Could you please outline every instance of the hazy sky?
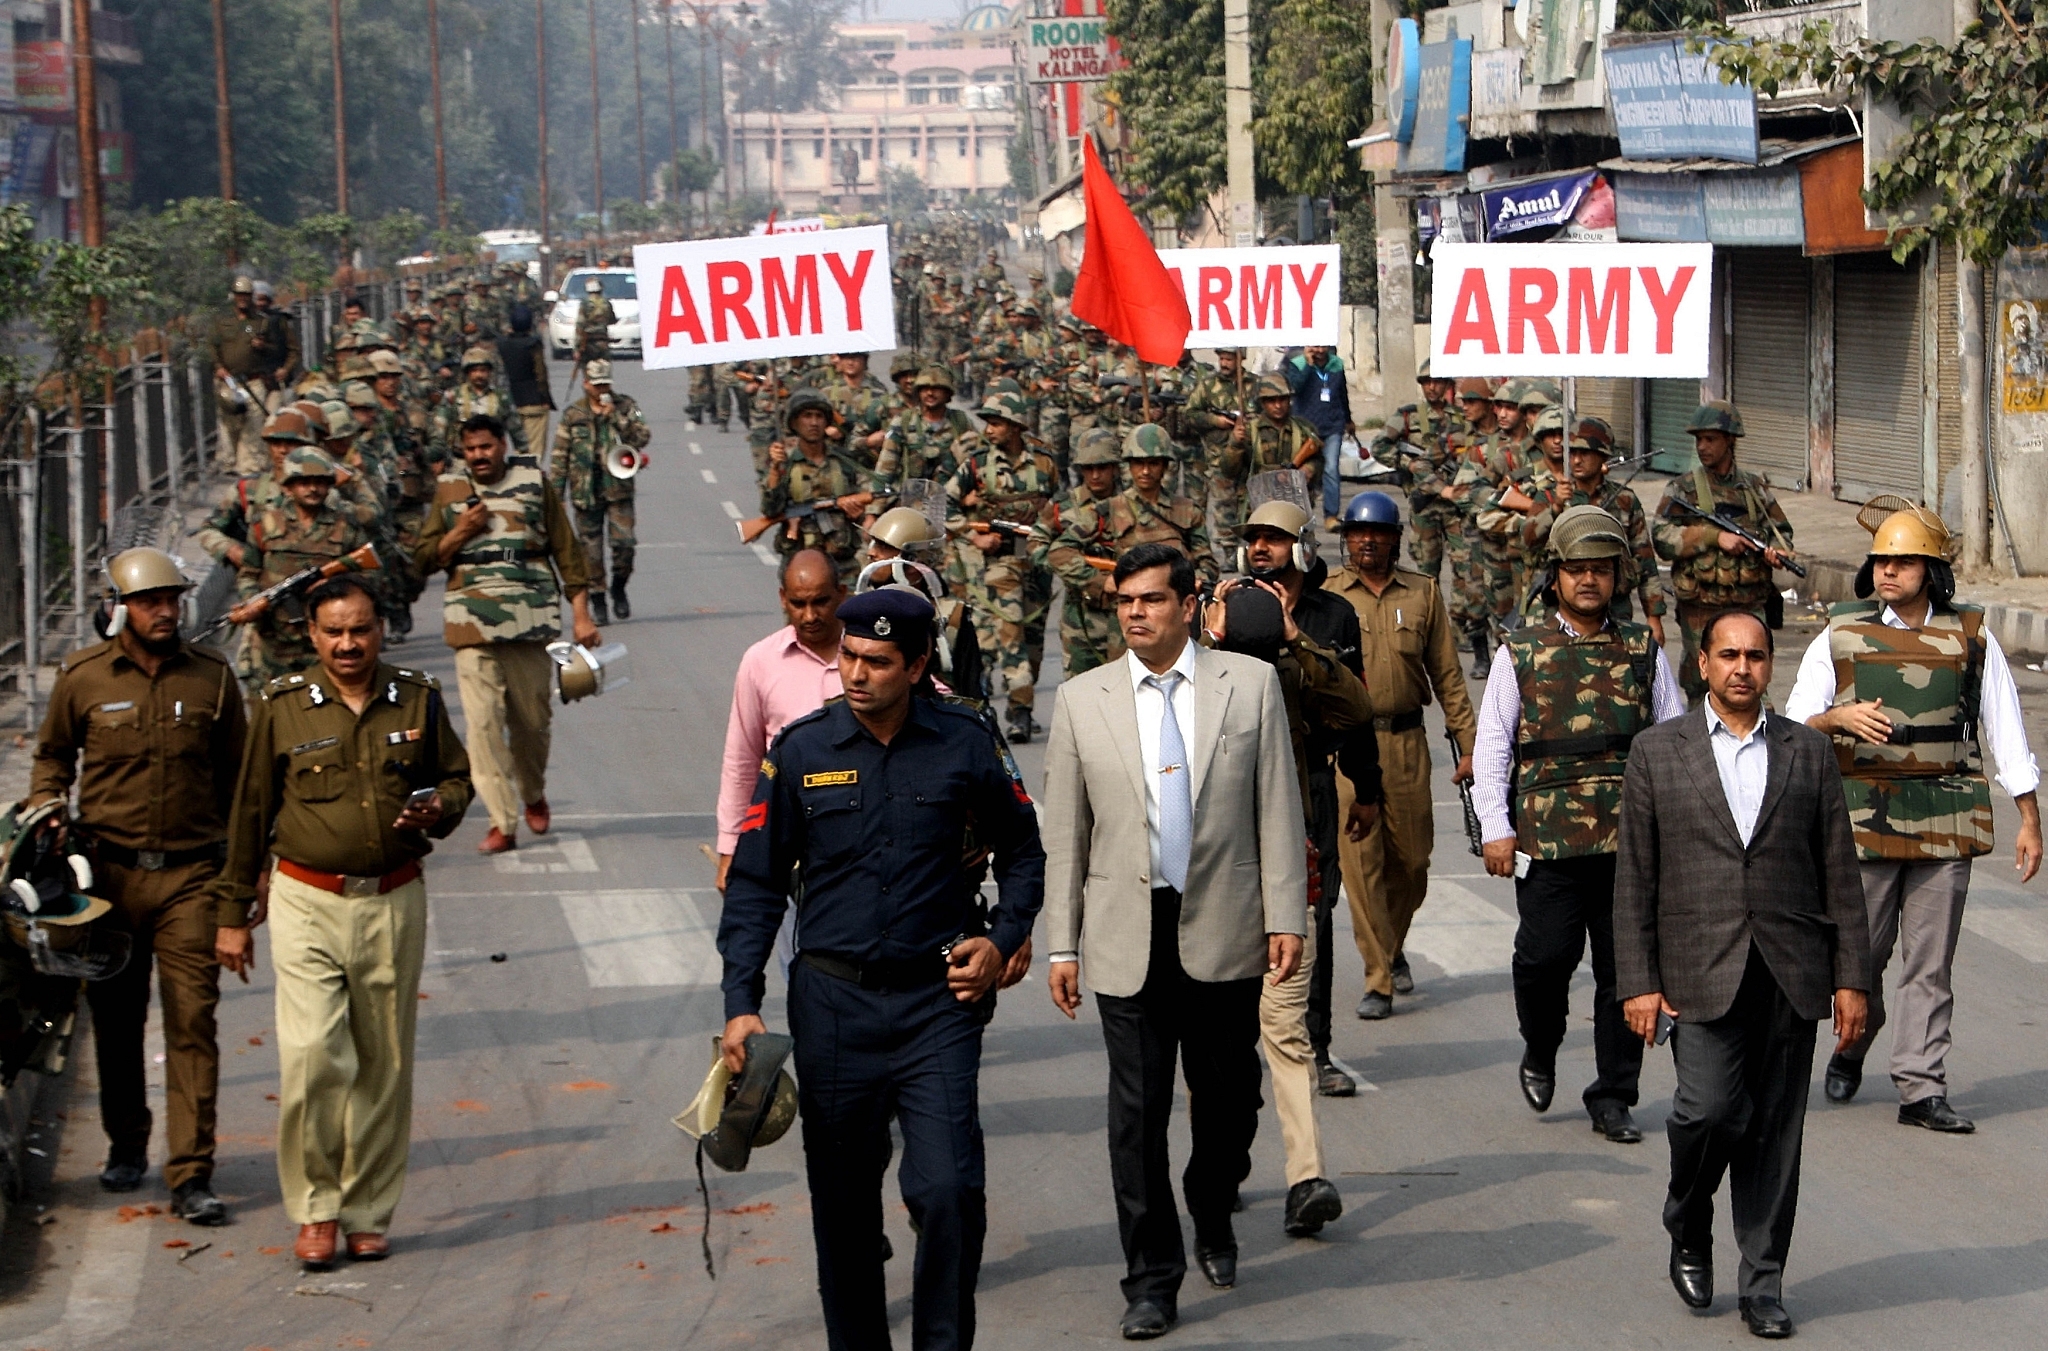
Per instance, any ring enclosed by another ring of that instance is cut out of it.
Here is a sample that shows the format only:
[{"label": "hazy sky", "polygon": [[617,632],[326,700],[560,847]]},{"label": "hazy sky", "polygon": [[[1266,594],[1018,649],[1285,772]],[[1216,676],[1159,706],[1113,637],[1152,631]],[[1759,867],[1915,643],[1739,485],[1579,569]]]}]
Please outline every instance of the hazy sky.
[{"label": "hazy sky", "polygon": [[[868,0],[867,13],[874,17],[905,19],[935,19],[956,18],[964,12],[958,0]],[[851,16],[858,17],[862,10],[860,0],[854,0],[848,11]]]}]

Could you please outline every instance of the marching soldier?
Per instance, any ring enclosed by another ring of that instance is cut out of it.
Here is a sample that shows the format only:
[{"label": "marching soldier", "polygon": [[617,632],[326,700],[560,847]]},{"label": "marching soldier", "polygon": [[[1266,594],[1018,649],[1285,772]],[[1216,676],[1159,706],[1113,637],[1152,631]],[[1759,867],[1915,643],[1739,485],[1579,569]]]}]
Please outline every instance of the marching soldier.
[{"label": "marching soldier", "polygon": [[463,303],[463,330],[466,342],[487,344],[495,343],[500,333],[504,317],[504,305],[493,293],[492,279],[487,272],[471,278],[468,294]]},{"label": "marching soldier", "polygon": [[949,480],[957,468],[956,447],[976,429],[967,414],[950,406],[955,390],[954,379],[944,366],[936,364],[925,367],[914,382],[919,407],[914,412],[901,415],[887,428],[882,449],[867,482],[878,505],[891,503],[900,483],[909,479],[928,479],[937,483]]},{"label": "marching soldier", "polygon": [[992,394],[978,411],[986,427],[980,435],[966,438],[956,450],[957,469],[945,486],[949,505],[948,531],[956,537],[956,557],[977,622],[980,649],[994,661],[1006,690],[1008,735],[1017,744],[1029,744],[1037,728],[1032,715],[1051,590],[1050,574],[1038,559],[1031,532],[1060,488],[1056,465],[1026,438],[1026,411],[1018,394]]},{"label": "marching soldier", "polygon": [[246,917],[239,908],[217,907],[209,890],[222,862],[245,729],[242,699],[229,665],[212,650],[183,642],[178,633],[181,599],[190,586],[171,557],[153,548],[123,551],[107,565],[112,602],[108,640],[68,657],[53,688],[35,754],[28,805],[67,800],[75,784],[79,806],[72,829],[87,840],[97,887],[133,940],[129,960],[119,974],[88,984],[99,1075],[101,1122],[111,1144],[100,1184],[110,1192],[134,1191],[145,1176],[152,1119],[145,1092],[144,1035],[153,958],[162,995],[168,1156],[163,1169],[174,1216],[202,1226],[223,1224],[227,1211],[212,1189],[219,1059],[216,1018],[220,966],[246,975],[251,951]]},{"label": "marching soldier", "polygon": [[260,356],[275,363],[266,380],[273,405],[277,395],[292,386],[301,371],[301,347],[298,326],[290,314],[275,307],[275,291],[268,282],[259,280],[252,283],[252,298],[255,310],[264,321],[265,331],[256,346]]},{"label": "marching soldier", "polygon": [[389,1255],[387,1232],[404,1184],[409,1151],[414,1037],[428,913],[420,859],[458,826],[472,794],[467,761],[434,677],[384,664],[375,602],[356,576],[342,575],[316,586],[306,600],[319,666],[266,684],[255,709],[233,808],[227,864],[214,887],[223,918],[236,919],[254,902],[265,869],[275,972],[279,1061],[278,1171],[286,1214],[301,1227],[293,1251],[307,1270],[327,1270],[343,1246],[354,1261],[374,1261]]},{"label": "marching soldier", "polygon": [[1459,422],[1448,432],[1448,454],[1445,473],[1452,490],[1446,498],[1455,517],[1447,529],[1444,554],[1450,575],[1449,607],[1452,620],[1473,654],[1472,679],[1485,679],[1489,660],[1489,609],[1484,570],[1478,555],[1477,532],[1470,522],[1476,508],[1468,481],[1460,482],[1467,464],[1483,459],[1488,439],[1497,427],[1488,387],[1484,379],[1466,378],[1455,382],[1460,409]]},{"label": "marching soldier", "polygon": [[248,277],[236,276],[231,286],[231,310],[214,318],[207,339],[208,354],[214,368],[221,430],[219,469],[243,475],[262,473],[264,462],[259,433],[268,412],[266,398],[278,355],[267,351],[268,319],[256,312],[253,302],[253,284]]},{"label": "marching soldier", "polygon": [[[1102,569],[1090,564],[1089,578],[1080,584],[1068,579],[1064,587],[1060,630],[1064,677],[1070,677],[1107,663],[1120,631],[1115,616],[1115,600],[1108,569],[1114,561],[1104,556]],[[1104,427],[1085,430],[1077,440],[1070,463],[1081,481],[1047,506],[1040,517],[1039,565],[1050,568],[1049,555],[1053,543],[1082,508],[1101,504],[1116,495],[1121,458],[1116,434]]]},{"label": "marching soldier", "polygon": [[817,549],[831,558],[841,574],[842,583],[850,587],[858,572],[861,540],[855,525],[876,495],[863,487],[870,477],[867,471],[826,436],[838,417],[828,400],[813,390],[798,390],[787,401],[784,426],[794,441],[779,439],[769,445],[769,465],[762,489],[762,516],[783,522],[775,533],[775,548],[786,556],[805,549]]},{"label": "marching soldier", "polygon": [[1230,444],[1246,450],[1246,479],[1271,470],[1292,469],[1300,471],[1313,489],[1321,485],[1323,440],[1308,423],[1292,414],[1293,393],[1285,378],[1274,373],[1259,378],[1254,393],[1260,416],[1241,420],[1230,434]]},{"label": "marching soldier", "polygon": [[[601,625],[610,622],[610,612],[622,620],[632,617],[626,587],[633,571],[636,549],[635,476],[613,474],[611,460],[615,448],[629,449],[643,460],[652,433],[634,398],[613,392],[611,362],[597,359],[584,365],[583,395],[563,412],[553,448],[550,476],[572,518],[582,545],[594,621]],[[605,602],[609,575],[609,614]],[[610,553],[609,570],[606,565],[607,542]]]},{"label": "marching soldier", "polygon": [[594,275],[585,281],[585,295],[580,306],[576,323],[576,361],[580,364],[609,358],[609,329],[617,320],[613,307],[605,295],[602,282]]},{"label": "marching soldier", "polygon": [[[511,305],[508,315],[509,332],[497,342],[498,365],[505,371],[510,401],[521,424],[524,444],[536,448],[549,443],[549,415],[555,408],[545,342],[533,332],[534,311],[522,302]],[[521,269],[517,279],[527,281]]]},{"label": "marching soldier", "polygon": [[[1515,877],[1519,923],[1511,963],[1517,1016],[1526,1049],[1518,1072],[1522,1094],[1533,1111],[1547,1112],[1555,1090],[1556,1056],[1567,1026],[1570,983],[1590,941],[1595,987],[1593,1014],[1597,1076],[1582,1096],[1595,1130],[1617,1144],[1642,1140],[1629,1110],[1636,1102],[1644,1042],[1629,1031],[1615,990],[1613,897],[1623,768],[1632,738],[1655,723],[1682,716],[1686,707],[1662,653],[1644,627],[1609,619],[1611,597],[1631,581],[1627,539],[1618,522],[1596,507],[1580,506],[1562,513],[1551,530],[1545,592],[1558,608],[1542,622],[1513,631],[1496,654],[1474,754],[1474,804],[1481,820],[1486,871],[1497,877]],[[1497,686],[1515,692],[1512,701],[1500,699]]]},{"label": "marching soldier", "polygon": [[1827,629],[1807,649],[1784,713],[1834,737],[1870,924],[1871,1009],[1862,1039],[1830,1058],[1824,1081],[1828,1099],[1847,1103],[1861,1087],[1864,1060],[1885,1020],[1881,979],[1896,945],[1901,959],[1896,1028],[1889,1069],[1900,1099],[1898,1122],[1944,1133],[1970,1133],[1975,1124],[1949,1106],[1946,1065],[1954,1000],[1952,970],[1974,859],[1994,848],[1990,792],[1982,756],[1987,745],[2021,819],[2014,866],[2022,885],[2037,872],[2042,854],[2037,768],[2007,660],[1979,605],[1954,601],[1953,538],[1935,512],[1881,498],[1865,507],[1861,520],[1890,503],[1901,507],[1875,521],[1870,550],[1854,582],[1858,600],[1831,606]]},{"label": "marching soldier", "polygon": [[1475,521],[1483,537],[1508,564],[1508,586],[1495,594],[1496,614],[1504,631],[1520,626],[1532,568],[1523,540],[1527,514],[1535,510],[1538,497],[1547,497],[1570,480],[1563,442],[1563,410],[1550,406],[1539,413],[1532,428],[1534,454],[1529,463],[1512,471],[1507,481],[1485,495]]},{"label": "marching soldier", "polygon": [[[1783,614],[1771,571],[1793,556],[1792,528],[1763,477],[1736,467],[1736,442],[1744,433],[1740,412],[1726,401],[1711,401],[1697,409],[1686,429],[1695,435],[1698,462],[1692,471],[1669,480],[1656,513],[1653,538],[1657,554],[1671,563],[1671,581],[1684,648],[1679,677],[1689,698],[1700,699],[1706,687],[1698,668],[1698,638],[1708,618],[1722,609],[1746,610],[1768,625]],[[1766,543],[1762,550],[1736,534],[1697,518],[1686,506],[1722,514]]]},{"label": "marching soldier", "polygon": [[449,460],[457,455],[461,427],[474,416],[489,416],[507,427],[514,454],[537,453],[525,440],[525,421],[506,392],[496,383],[497,355],[493,348],[479,344],[466,350],[462,358],[462,381],[445,397],[436,412],[434,440],[438,459]]},{"label": "marching soldier", "polygon": [[832,358],[830,373],[817,389],[831,401],[840,418],[843,446],[850,456],[871,469],[877,461],[895,400],[891,389],[869,371],[869,354],[862,352],[838,354]]},{"label": "marching soldier", "polygon": [[1413,569],[1435,581],[1440,581],[1447,538],[1457,530],[1458,514],[1452,486],[1458,463],[1450,437],[1459,417],[1448,401],[1454,382],[1430,377],[1426,359],[1417,376],[1425,398],[1421,408],[1408,407],[1373,440],[1373,458],[1397,470],[1400,484],[1408,492],[1411,524],[1406,537]]},{"label": "marching soldier", "polygon": [[[1522,530],[1523,552],[1527,557],[1541,557],[1556,516],[1573,505],[1597,505],[1621,522],[1629,539],[1646,624],[1660,648],[1664,640],[1663,618],[1668,606],[1646,515],[1639,500],[1630,487],[1612,482],[1607,476],[1614,441],[1611,429],[1603,418],[1582,416],[1577,434],[1572,439],[1568,456],[1569,474],[1531,492],[1533,510],[1525,518]],[[1613,618],[1625,621],[1634,618],[1634,603],[1627,590],[1618,590],[1614,599]]]},{"label": "marching soldier", "polygon": [[[1487,678],[1486,656],[1492,635],[1512,627],[1514,548],[1507,535],[1487,532],[1480,519],[1492,506],[1496,495],[1506,488],[1520,464],[1515,434],[1495,428],[1481,439],[1468,443],[1452,486],[1454,498],[1463,515],[1463,534],[1469,538],[1471,591],[1467,599],[1473,613],[1472,634],[1475,678]],[[1502,398],[1491,404],[1496,425],[1503,412],[1519,421],[1518,405],[1502,384]]]},{"label": "marching soldier", "polygon": [[[313,445],[310,430],[305,444],[296,444],[284,458],[280,495],[257,500],[252,496],[241,570],[246,594],[261,591],[308,568],[329,564],[371,541],[371,534],[354,513],[330,500],[337,482],[337,465],[324,451]],[[253,693],[271,679],[303,669],[315,660],[301,601],[294,599],[265,608],[246,623],[238,667]],[[272,424],[296,410],[280,410]]]},{"label": "marching soldier", "polygon": [[1232,556],[1240,543],[1245,490],[1249,475],[1249,447],[1241,440],[1233,440],[1233,433],[1252,413],[1242,348],[1218,348],[1216,368],[1204,371],[1194,382],[1180,415],[1183,426],[1200,440],[1209,500],[1216,518],[1215,548]]}]

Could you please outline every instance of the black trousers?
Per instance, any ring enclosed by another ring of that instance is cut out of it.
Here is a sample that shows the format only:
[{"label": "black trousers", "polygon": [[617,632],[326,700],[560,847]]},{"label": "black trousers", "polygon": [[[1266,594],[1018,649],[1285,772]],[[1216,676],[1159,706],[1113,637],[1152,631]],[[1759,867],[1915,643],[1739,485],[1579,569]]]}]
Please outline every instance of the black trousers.
[{"label": "black trousers", "polygon": [[1325,765],[1309,773],[1309,834],[1320,854],[1321,902],[1313,907],[1309,919],[1316,925],[1317,960],[1311,971],[1306,1024],[1312,1051],[1318,1064],[1328,1062],[1332,1028],[1332,980],[1334,968],[1332,913],[1341,882],[1339,799],[1334,770]]},{"label": "black trousers", "polygon": [[790,970],[789,1010],[821,1297],[831,1351],[863,1351],[890,1346],[882,1252],[877,1241],[883,1225],[881,1182],[892,1152],[888,1121],[897,1120],[904,1140],[898,1186],[919,1236],[914,1264],[912,1343],[919,1351],[971,1347],[975,1330],[974,1297],[986,1228],[984,1142],[978,1116],[978,1070],[986,1006],[958,1002],[943,983],[903,993],[867,990],[798,962]]},{"label": "black trousers", "polygon": [[1730,1179],[1730,1208],[1741,1261],[1737,1293],[1746,1297],[1779,1297],[1796,1211],[1804,1123],[1816,1038],[1816,1023],[1800,1017],[1752,944],[1741,986],[1728,1013],[1712,1022],[1679,1024],[1671,1040],[1677,1083],[1666,1129],[1671,1151],[1671,1181],[1662,1219],[1674,1240],[1688,1250],[1704,1252],[1711,1250],[1714,1195],[1725,1171]]},{"label": "black trousers", "polygon": [[1235,1247],[1230,1213],[1238,1187],[1247,1176],[1262,1098],[1259,1054],[1259,978],[1207,983],[1187,977],[1178,958],[1179,893],[1168,888],[1152,891],[1152,938],[1147,981],[1135,996],[1096,995],[1109,1062],[1108,1137],[1113,1189],[1128,1272],[1120,1286],[1127,1301],[1149,1296],[1173,1309],[1186,1271],[1186,1255],[1172,1188],[1167,1138],[1177,1054],[1188,1090],[1191,1149],[1181,1186],[1201,1250]]},{"label": "black trousers", "polygon": [[1644,1045],[1627,1027],[1615,988],[1613,901],[1616,855],[1602,854],[1553,861],[1535,860],[1516,885],[1519,920],[1510,967],[1520,1031],[1533,1061],[1552,1066],[1566,1031],[1569,1008],[1569,985],[1590,941],[1595,984],[1594,1011],[1596,1078],[1582,1096],[1589,1110],[1598,1102],[1635,1106]]}]

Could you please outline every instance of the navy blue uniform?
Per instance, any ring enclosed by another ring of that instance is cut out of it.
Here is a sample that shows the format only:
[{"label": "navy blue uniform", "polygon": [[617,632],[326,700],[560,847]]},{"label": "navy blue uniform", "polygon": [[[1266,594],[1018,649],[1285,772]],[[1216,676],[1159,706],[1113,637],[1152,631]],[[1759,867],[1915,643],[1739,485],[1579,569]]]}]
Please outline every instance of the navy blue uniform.
[{"label": "navy blue uniform", "polygon": [[984,928],[973,889],[962,881],[966,829],[992,852],[1000,899],[987,935],[1007,959],[1028,937],[1043,900],[1044,856],[1030,799],[1011,774],[986,726],[969,709],[913,698],[906,722],[885,747],[840,702],[786,726],[769,752],[733,855],[719,931],[727,1019],[759,1011],[773,942],[789,896],[796,892],[798,961],[790,970],[789,1006],[821,1292],[829,1344],[836,1351],[860,1351],[889,1344],[881,1250],[881,1179],[890,1155],[888,1121],[897,1118],[905,1145],[898,1179],[917,1231],[912,1343],[919,1348],[970,1347],[974,1330],[974,1293],[986,1223],[983,1148],[977,1097],[981,1034],[993,1001],[959,1002],[947,988],[940,947]]}]

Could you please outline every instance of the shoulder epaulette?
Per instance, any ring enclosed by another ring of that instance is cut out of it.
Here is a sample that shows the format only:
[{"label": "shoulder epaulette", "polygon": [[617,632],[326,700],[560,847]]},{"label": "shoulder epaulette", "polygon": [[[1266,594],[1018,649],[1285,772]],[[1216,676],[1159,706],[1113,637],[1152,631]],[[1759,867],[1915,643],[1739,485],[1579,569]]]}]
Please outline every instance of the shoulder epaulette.
[{"label": "shoulder epaulette", "polygon": [[116,645],[115,640],[107,639],[89,648],[71,654],[60,664],[60,673],[67,673],[95,659],[110,656]]},{"label": "shoulder epaulette", "polygon": [[395,675],[402,680],[433,690],[441,689],[439,678],[430,673],[403,668],[394,668]]},{"label": "shoulder epaulette", "polygon": [[771,752],[785,741],[792,731],[823,719],[834,704],[844,703],[843,694],[827,701],[825,705],[787,723],[779,732],[770,748]]},{"label": "shoulder epaulette", "polygon": [[222,666],[228,666],[232,664],[226,656],[214,649],[206,647],[187,641],[184,645],[184,650],[187,655],[209,661]]}]

